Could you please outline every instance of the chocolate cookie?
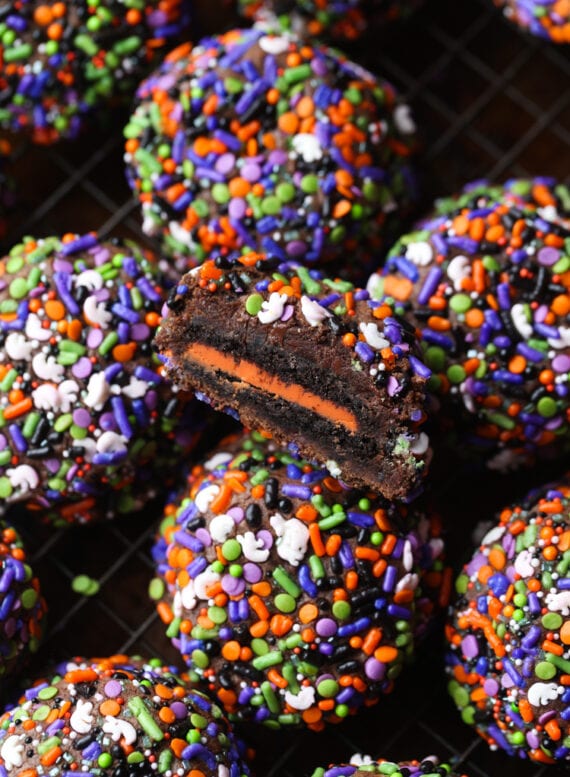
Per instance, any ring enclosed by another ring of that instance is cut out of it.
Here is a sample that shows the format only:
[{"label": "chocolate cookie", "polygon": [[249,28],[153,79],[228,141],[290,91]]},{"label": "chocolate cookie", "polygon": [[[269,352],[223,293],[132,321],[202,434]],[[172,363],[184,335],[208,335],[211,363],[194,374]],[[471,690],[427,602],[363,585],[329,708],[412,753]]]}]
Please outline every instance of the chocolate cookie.
[{"label": "chocolate cookie", "polygon": [[187,663],[191,677],[217,693],[231,720],[261,723],[272,728],[304,726],[320,731],[325,722],[338,722],[390,691],[431,618],[445,601],[450,579],[443,562],[443,548],[438,517],[416,502],[413,507],[389,502],[370,490],[349,489],[325,469],[300,458],[293,450],[279,447],[258,433],[248,433],[222,443],[190,476],[187,487],[166,510],[154,554],[158,575],[149,588],[171,639]]},{"label": "chocolate cookie", "polygon": [[0,292],[0,341],[3,357],[0,366],[0,504],[23,502],[59,523],[89,520],[108,508],[123,512],[138,508],[175,477],[181,458],[196,440],[199,423],[187,398],[177,393],[163,377],[161,365],[150,346],[161,320],[161,313],[168,291],[154,261],[133,243],[101,242],[95,234],[38,239],[28,238],[0,261],[2,276]]},{"label": "chocolate cookie", "polygon": [[347,60],[343,55],[285,33],[278,35],[255,30],[236,30],[203,41],[192,50],[186,45],[169,54],[160,68],[139,87],[136,108],[125,130],[127,178],[142,207],[145,232],[161,238],[165,252],[175,259],[181,273],[219,251],[247,248],[295,258],[312,265],[335,264],[353,278],[362,279],[374,256],[414,200],[415,192],[408,161],[415,142],[415,128],[407,106],[400,101],[392,85]]},{"label": "chocolate cookie", "polygon": [[469,186],[462,194],[438,204],[432,215],[418,225],[418,230],[401,238],[391,251],[384,268],[370,278],[367,287],[373,299],[388,301],[419,330],[425,363],[434,371],[428,388],[441,404],[437,415],[454,456],[468,454],[485,461],[489,467],[506,469],[533,462],[537,456],[555,456],[568,449],[570,397],[570,259],[567,248],[570,233],[569,189],[546,179],[510,181],[503,187],[483,185]]},{"label": "chocolate cookie", "polygon": [[75,659],[60,666],[56,674],[47,679],[38,680],[26,690],[16,706],[2,715],[0,729],[0,765],[7,776],[29,772],[39,776],[61,777],[70,773],[87,773],[102,777],[123,774],[151,775],[200,774],[206,777],[248,777],[249,771],[242,758],[241,748],[219,706],[208,697],[177,676],[174,669],[155,659],[146,662],[141,659],[117,655],[108,658],[91,660]]},{"label": "chocolate cookie", "polygon": [[304,456],[323,462],[333,474],[350,484],[374,488],[388,498],[410,499],[420,487],[430,458],[429,440],[420,427],[424,419],[424,393],[430,372],[419,358],[414,331],[406,322],[394,316],[391,306],[372,301],[368,292],[343,281],[328,279],[315,271],[252,253],[210,260],[182,278],[169,300],[170,311],[155,341],[170,377],[182,389],[199,391],[217,409],[231,408],[247,426],[267,430],[283,443],[294,442]]},{"label": "chocolate cookie", "polygon": [[47,608],[45,600],[41,594],[39,581],[28,563],[25,548],[17,531],[4,520],[0,520],[0,677],[3,682],[7,676],[20,670],[25,663],[38,649],[43,633]]},{"label": "chocolate cookie", "polygon": [[135,3],[125,0],[21,0],[0,6],[0,128],[16,132],[28,132],[37,143],[50,143],[62,138],[76,138],[87,115],[97,108],[119,98],[130,99],[140,79],[157,58],[157,53],[184,31],[188,22],[188,0],[148,0],[144,3]]},{"label": "chocolate cookie", "polygon": [[513,756],[542,763],[568,763],[570,759],[569,689],[570,665],[570,578],[567,573],[570,556],[570,478],[566,477],[559,483],[549,485],[530,493],[524,500],[502,511],[498,523],[490,529],[456,581],[457,599],[451,610],[446,631],[448,641],[447,668],[450,679],[449,690],[465,722],[472,725],[493,749],[500,748]]}]

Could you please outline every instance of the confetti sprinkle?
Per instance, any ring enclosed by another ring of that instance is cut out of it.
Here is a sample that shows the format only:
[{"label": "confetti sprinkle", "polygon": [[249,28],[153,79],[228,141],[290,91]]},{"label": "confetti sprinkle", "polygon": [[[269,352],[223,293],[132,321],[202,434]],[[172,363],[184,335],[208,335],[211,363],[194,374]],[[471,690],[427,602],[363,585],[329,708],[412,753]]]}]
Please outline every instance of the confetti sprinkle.
[{"label": "confetti sprinkle", "polygon": [[21,538],[13,527],[1,519],[0,524],[0,677],[4,678],[10,674],[19,671],[28,658],[38,650],[45,624],[46,603],[40,592],[40,585],[29,564]]},{"label": "confetti sprinkle", "polygon": [[498,522],[487,534],[456,581],[457,599],[451,610],[446,631],[448,642],[447,669],[450,679],[449,690],[466,723],[471,724],[493,749],[500,748],[517,757],[550,764],[570,761],[570,579],[567,575],[570,562],[570,477],[566,476],[559,484],[549,485],[530,493],[524,501],[502,511]]},{"label": "confetti sprinkle", "polygon": [[349,489],[324,470],[275,445],[258,433],[245,433],[232,441],[225,441],[189,477],[187,488],[167,508],[154,553],[158,574],[150,589],[170,638],[190,668],[190,676],[215,692],[233,721],[252,721],[274,728],[303,725],[319,731],[326,722],[338,722],[390,691],[435,611],[445,603],[451,580],[443,562],[443,546],[437,517],[418,506],[397,506],[366,490]]},{"label": "confetti sprinkle", "polygon": [[192,407],[162,378],[162,367],[150,348],[168,292],[154,262],[133,243],[101,243],[94,233],[36,240],[29,237],[0,261],[0,502],[5,505],[19,500],[59,524],[88,521],[97,515],[135,510],[174,479],[182,455],[189,450],[197,436]]},{"label": "confetti sprinkle", "polygon": [[373,298],[388,301],[420,331],[426,365],[434,372],[428,386],[441,404],[439,417],[445,430],[454,430],[451,442],[455,454],[462,451],[485,458],[489,467],[505,470],[534,460],[537,455],[552,455],[567,446],[570,406],[570,235],[570,192],[548,179],[509,181],[504,188],[482,184],[468,187],[462,195],[438,204],[433,215],[418,225],[417,231],[402,237],[390,253],[384,269],[370,278],[367,287]]},{"label": "confetti sprinkle", "polygon": [[249,771],[242,758],[243,747],[234,736],[219,706],[176,675],[175,668],[164,666],[158,658],[146,662],[138,658],[117,655],[109,658],[90,661],[78,658],[61,665],[52,678],[39,680],[23,694],[18,705],[0,718],[0,764],[5,774],[59,777],[76,773],[102,777],[121,774],[160,775],[190,774],[196,777],[248,777]]},{"label": "confetti sprinkle", "polygon": [[187,0],[152,0],[142,3],[132,0],[19,0],[0,6],[0,126],[6,130],[30,132],[35,142],[50,143],[62,138],[76,138],[85,117],[98,107],[117,99],[130,100],[137,84],[167,44],[181,35],[188,23]]},{"label": "confetti sprinkle", "polygon": [[307,263],[344,263],[346,273],[361,276],[388,233],[409,208],[415,194],[409,163],[416,130],[407,105],[400,102],[392,86],[345,59],[341,54],[305,43],[293,36],[268,34],[258,30],[237,30],[205,40],[192,51],[184,45],[167,56],[162,66],[138,89],[138,104],[125,130],[127,177],[142,206],[145,232],[163,239],[164,250],[176,259],[181,273],[214,253],[245,247],[301,260]]}]

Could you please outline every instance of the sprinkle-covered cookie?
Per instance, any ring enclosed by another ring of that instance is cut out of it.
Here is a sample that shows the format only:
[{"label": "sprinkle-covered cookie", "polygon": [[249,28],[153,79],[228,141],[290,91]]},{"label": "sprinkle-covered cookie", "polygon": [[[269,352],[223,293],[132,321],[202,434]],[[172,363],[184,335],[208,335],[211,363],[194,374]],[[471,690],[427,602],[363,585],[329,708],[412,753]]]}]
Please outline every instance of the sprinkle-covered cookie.
[{"label": "sprinkle-covered cookie", "polygon": [[332,765],[326,769],[319,767],[313,772],[312,777],[367,777],[371,775],[379,775],[383,777],[468,777],[463,773],[459,774],[449,763],[441,763],[437,757],[430,756],[420,761],[414,760],[399,762],[395,762],[384,759],[373,760],[368,756],[362,756],[358,754],[351,759],[350,764]]},{"label": "sprinkle-covered cookie", "polygon": [[342,266],[349,275],[361,276],[385,238],[414,198],[408,161],[414,142],[414,125],[407,106],[400,102],[392,86],[350,62],[341,54],[286,34],[278,35],[256,30],[236,30],[203,41],[193,51],[186,45],[169,54],[160,68],[140,86],[133,116],[125,129],[127,177],[142,206],[145,232],[162,238],[165,251],[176,259],[181,272],[216,252],[223,253],[236,248],[262,249],[283,258],[289,256],[311,264],[331,263]]},{"label": "sprinkle-covered cookie", "polygon": [[186,489],[166,511],[155,553],[158,575],[149,588],[171,639],[189,666],[190,676],[216,692],[231,720],[256,722],[274,728],[304,725],[320,731],[325,722],[338,722],[392,690],[394,682],[413,653],[417,632],[424,632],[429,619],[445,600],[450,576],[443,563],[443,546],[437,517],[419,507],[396,505],[369,491],[347,488],[329,473],[257,433],[245,433],[233,441],[226,440],[191,475]]},{"label": "sprinkle-covered cookie", "polygon": [[449,645],[447,668],[450,679],[449,690],[465,722],[472,725],[493,749],[502,748],[511,755],[543,763],[570,762],[570,576],[570,478],[532,492],[521,502],[502,511],[497,525],[489,531],[456,581],[457,599],[451,610],[446,632]]},{"label": "sprinkle-covered cookie", "polygon": [[568,445],[570,398],[570,230],[568,189],[546,179],[508,182],[505,188],[481,185],[467,188],[461,196],[440,203],[431,217],[420,223],[418,230],[403,237],[393,248],[384,268],[370,278],[367,287],[374,299],[390,301],[420,332],[426,365],[433,371],[429,389],[441,399],[440,421],[451,432],[453,450],[479,454],[492,467],[511,467],[532,459],[539,453],[552,455]]},{"label": "sprinkle-covered cookie", "polygon": [[30,133],[36,142],[50,143],[60,138],[76,138],[86,116],[102,105],[118,98],[130,99],[138,82],[157,58],[158,52],[182,34],[188,23],[188,0],[151,0],[141,3],[130,0],[20,0],[0,5],[0,128],[16,132],[25,131]]},{"label": "sprinkle-covered cookie", "polygon": [[496,6],[503,9],[505,17],[527,31],[539,37],[558,44],[565,44],[570,43],[570,7],[565,0],[494,0]]},{"label": "sprinkle-covered cookie", "polygon": [[39,239],[28,238],[0,261],[0,502],[5,505],[19,500],[46,513],[58,522],[87,521],[106,508],[106,501],[112,496],[115,510],[126,511],[139,507],[175,474],[181,457],[193,443],[197,424],[186,401],[163,378],[161,365],[150,346],[161,320],[161,312],[167,293],[155,262],[133,243],[100,242],[95,234]]},{"label": "sprinkle-covered cookie", "polygon": [[351,41],[360,37],[369,27],[376,31],[387,24],[407,18],[418,4],[420,0],[238,0],[238,10],[245,17],[265,25],[277,23],[284,29],[291,29],[301,36],[310,39],[315,37],[339,43],[347,40]]},{"label": "sprinkle-covered cookie", "polygon": [[282,263],[262,254],[235,254],[208,261],[182,278],[169,297],[169,311],[155,341],[171,378],[183,390],[195,390],[217,409],[231,408],[247,427],[267,430],[284,444],[295,442],[303,456],[316,459],[349,484],[375,488],[386,497],[410,500],[421,487],[431,455],[428,436],[423,432],[425,389],[430,372],[420,359],[414,330],[403,320],[397,318],[388,304],[372,301],[368,292],[345,281],[333,280],[295,263]]},{"label": "sprinkle-covered cookie", "polygon": [[146,662],[141,659],[116,655],[109,658],[91,660],[75,659],[58,667],[57,674],[46,680],[39,680],[22,695],[18,705],[0,718],[0,767],[5,775],[14,776],[24,773],[40,777],[63,777],[74,774],[87,774],[96,777],[127,775],[188,775],[208,777],[248,777],[249,771],[242,758],[242,750],[219,706],[176,675],[173,668],[165,666],[157,658]]},{"label": "sprinkle-covered cookie", "polygon": [[28,658],[38,650],[45,624],[46,603],[41,594],[39,581],[27,562],[26,550],[17,531],[4,520],[0,521],[0,682],[21,668]]}]

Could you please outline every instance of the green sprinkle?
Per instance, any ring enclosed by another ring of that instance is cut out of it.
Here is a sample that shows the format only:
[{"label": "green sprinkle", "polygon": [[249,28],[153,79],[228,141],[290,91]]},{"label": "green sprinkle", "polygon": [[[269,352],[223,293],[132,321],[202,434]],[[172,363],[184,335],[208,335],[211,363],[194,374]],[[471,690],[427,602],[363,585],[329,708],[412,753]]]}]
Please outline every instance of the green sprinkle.
[{"label": "green sprinkle", "polygon": [[29,609],[33,608],[37,601],[38,595],[36,591],[32,588],[31,588],[24,591],[21,596],[21,601],[22,605],[25,609]]},{"label": "green sprinkle", "polygon": [[548,680],[553,678],[556,674],[556,668],[553,664],[553,662],[542,661],[537,664],[535,668],[535,673],[538,678],[544,680]]},{"label": "green sprinkle", "polygon": [[337,682],[331,679],[327,679],[320,682],[317,686],[317,693],[324,698],[334,698],[337,694],[339,690],[339,686]]},{"label": "green sprinkle", "polygon": [[339,620],[345,620],[350,617],[351,611],[351,605],[345,601],[340,600],[333,603],[332,610],[333,615]]},{"label": "green sprinkle", "polygon": [[449,305],[452,310],[457,313],[462,314],[468,311],[472,306],[472,301],[469,295],[460,293],[452,295],[449,301]]},{"label": "green sprinkle", "polygon": [[539,414],[544,417],[550,418],[556,415],[557,409],[557,403],[553,398],[549,397],[542,397],[537,404],[537,409]]},{"label": "green sprinkle", "polygon": [[301,590],[298,586],[287,573],[284,568],[279,566],[273,572],[273,578],[281,588],[283,588],[287,593],[296,598],[301,595]]},{"label": "green sprinkle", "polygon": [[97,594],[100,588],[99,582],[97,580],[90,578],[88,575],[82,574],[74,578],[71,585],[73,591],[79,594],[87,596],[92,596]]},{"label": "green sprinkle", "polygon": [[260,656],[254,658],[251,663],[256,669],[261,670],[283,663],[283,657],[281,651],[272,651]]},{"label": "green sprinkle", "polygon": [[262,308],[263,298],[261,294],[256,293],[250,295],[247,299],[245,304],[245,308],[247,313],[252,316],[256,316]]},{"label": "green sprinkle", "polygon": [[229,539],[224,542],[222,546],[222,553],[224,557],[229,561],[233,561],[237,559],[241,554],[241,545],[237,540],[233,539]]},{"label": "green sprinkle", "polygon": [[541,620],[542,624],[546,629],[554,631],[558,629],[562,625],[563,621],[562,616],[557,613],[549,612],[543,616]]},{"label": "green sprinkle", "polygon": [[296,607],[296,603],[294,597],[286,593],[284,594],[278,594],[275,598],[274,602],[277,609],[281,611],[281,612],[290,613],[294,611]]}]

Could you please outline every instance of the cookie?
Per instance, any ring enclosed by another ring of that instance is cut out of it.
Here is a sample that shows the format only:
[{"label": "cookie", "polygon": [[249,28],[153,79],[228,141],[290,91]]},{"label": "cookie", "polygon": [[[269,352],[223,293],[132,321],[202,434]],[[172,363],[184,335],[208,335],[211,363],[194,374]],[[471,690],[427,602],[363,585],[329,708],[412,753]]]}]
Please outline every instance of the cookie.
[{"label": "cookie", "polygon": [[291,29],[297,34],[309,40],[316,37],[336,43],[356,40],[370,29],[376,32],[393,22],[407,19],[419,4],[419,0],[238,0],[238,11],[246,18],[265,25],[279,24],[283,29]]},{"label": "cookie", "polygon": [[253,722],[276,729],[297,726],[319,730],[327,723],[336,723],[389,693],[433,615],[445,602],[450,578],[443,559],[443,545],[438,516],[418,504],[407,506],[389,502],[368,489],[349,489],[325,469],[300,458],[291,448],[280,448],[259,433],[245,433],[233,440],[225,440],[192,474],[177,502],[167,507],[154,554],[158,575],[149,588],[167,632],[189,667],[191,677],[216,693],[232,721]]},{"label": "cookie", "polygon": [[3,681],[10,675],[18,672],[26,662],[38,649],[45,628],[46,602],[41,594],[39,581],[28,563],[26,551],[18,532],[4,520],[0,520],[0,677]]},{"label": "cookie", "polygon": [[283,443],[294,442],[304,456],[326,463],[329,470],[349,484],[375,488],[388,498],[410,499],[420,488],[431,456],[428,437],[421,429],[425,392],[429,371],[420,360],[413,328],[394,316],[390,305],[373,302],[367,292],[347,282],[331,280],[300,265],[275,261],[264,255],[251,253],[211,260],[182,278],[169,298],[169,312],[155,341],[169,376],[180,388],[204,394],[215,409],[231,408],[248,427],[267,430]]},{"label": "cookie", "polygon": [[495,4],[503,10],[505,18],[519,26],[523,30],[541,38],[559,44],[566,44],[570,42],[570,9],[565,0],[494,0]]},{"label": "cookie", "polygon": [[513,468],[533,461],[539,456],[555,456],[567,449],[569,400],[570,348],[570,260],[568,253],[570,230],[568,189],[548,180],[509,181],[505,187],[479,185],[440,205],[414,232],[402,237],[391,251],[384,268],[370,278],[367,287],[373,299],[388,301],[420,331],[424,360],[433,373],[429,387],[441,406],[437,417],[449,439],[449,447],[456,455],[464,452],[495,468]]},{"label": "cookie", "polygon": [[154,261],[132,242],[101,242],[95,234],[69,235],[60,238],[26,239],[1,260],[0,317],[1,360],[0,365],[0,501],[3,506],[19,501],[60,523],[92,520],[110,500],[119,513],[139,508],[174,477],[183,457],[195,442],[199,423],[189,403],[163,377],[161,365],[150,346],[161,320],[161,313],[168,291]]},{"label": "cookie", "polygon": [[255,30],[233,30],[221,36],[204,39],[194,50],[185,45],[168,55],[160,68],[140,86],[133,115],[125,130],[127,178],[142,207],[144,232],[161,239],[164,251],[176,260],[181,273],[216,252],[222,253],[243,247],[295,258],[310,264],[340,264],[347,274],[360,278],[390,231],[409,208],[415,196],[409,158],[415,144],[414,125],[407,105],[401,102],[392,86],[347,60],[343,55],[287,34],[278,35]]},{"label": "cookie", "polygon": [[0,764],[6,775],[16,775],[29,770],[39,776],[61,777],[70,773],[86,773],[103,777],[107,775],[198,774],[208,777],[248,777],[249,771],[242,758],[242,750],[219,706],[176,675],[175,670],[155,658],[147,662],[138,658],[117,655],[94,660],[76,659],[62,664],[51,678],[38,680],[24,692],[17,706],[2,715],[0,729]]},{"label": "cookie", "polygon": [[188,26],[188,0],[149,0],[143,4],[123,0],[21,0],[16,3],[6,3],[0,9],[0,128],[16,132],[27,132],[38,143],[51,143],[61,138],[76,138],[85,119],[103,106],[117,100],[130,100],[137,84],[169,42],[175,41]]},{"label": "cookie", "polygon": [[501,748],[510,755],[544,764],[570,762],[569,690],[570,662],[570,579],[567,575],[570,552],[570,479],[567,475],[562,481],[531,492],[524,500],[503,510],[496,525],[488,532],[456,581],[457,598],[451,610],[446,631],[448,643],[447,665],[450,692],[465,722],[472,725],[493,749]]},{"label": "cookie", "polygon": [[379,775],[393,777],[468,777],[463,773],[459,774],[449,763],[440,763],[439,759],[434,756],[430,756],[420,761],[415,760],[396,762],[385,759],[372,760],[369,756],[357,755],[351,759],[350,764],[332,765],[326,769],[319,767],[313,772],[312,777],[367,777],[371,775]]}]

